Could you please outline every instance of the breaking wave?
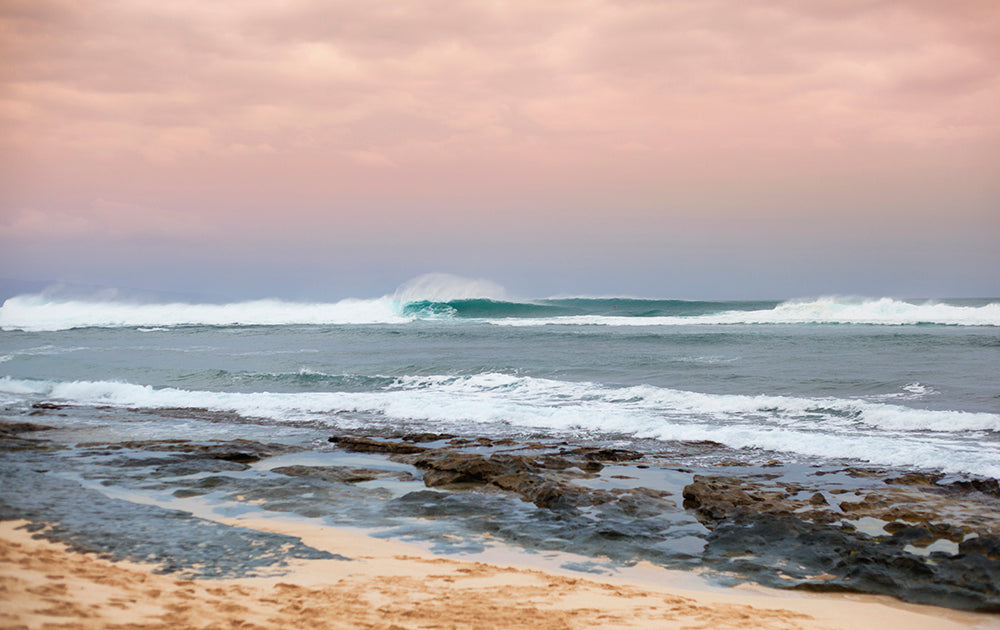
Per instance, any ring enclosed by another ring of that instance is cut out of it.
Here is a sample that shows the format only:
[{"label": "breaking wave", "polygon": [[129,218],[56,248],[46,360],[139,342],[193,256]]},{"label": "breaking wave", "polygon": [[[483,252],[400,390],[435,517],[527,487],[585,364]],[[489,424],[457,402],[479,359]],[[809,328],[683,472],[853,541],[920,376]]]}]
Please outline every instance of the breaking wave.
[{"label": "breaking wave", "polygon": [[262,326],[285,325],[400,324],[414,319],[399,313],[389,298],[370,300],[348,299],[333,303],[295,303],[276,300],[261,300],[224,304],[195,304],[183,303],[143,304],[124,302],[103,302],[83,300],[53,300],[40,296],[20,296],[6,300],[0,310],[0,327],[7,330],[51,331],[90,327],[140,327],[148,330],[155,327],[188,326]]},{"label": "breaking wave", "polygon": [[994,450],[1000,427],[999,414],[923,409],[857,399],[709,394],[644,385],[617,387],[588,382],[574,382],[490,373],[467,376],[364,377],[376,389],[365,391],[252,392],[246,393],[162,388],[112,381],[62,382],[0,378],[0,394],[26,401],[44,400],[79,405],[108,405],[129,408],[191,408],[230,412],[282,422],[319,422],[334,427],[355,421],[366,424],[374,420],[424,423],[437,429],[459,430],[478,425],[482,429],[512,433],[543,430],[559,434],[618,435],[661,440],[712,440],[734,448],[757,448],[809,457],[846,458],[887,466],[936,467],[946,471],[1000,476]]},{"label": "breaking wave", "polygon": [[429,274],[414,279],[400,287],[394,295],[371,299],[348,299],[327,303],[292,302],[275,299],[267,299],[221,304],[172,302],[168,303],[144,303],[99,297],[88,299],[67,299],[44,294],[18,296],[6,300],[0,308],[0,330],[52,331],[91,327],[123,328],[130,327],[146,332],[153,332],[164,327],[191,326],[246,326],[404,324],[419,318],[421,314],[405,308],[411,302],[437,303],[441,301],[503,297],[503,288],[489,281],[466,279],[446,274]]},{"label": "breaking wave", "polygon": [[427,274],[402,285],[394,294],[372,299],[348,299],[326,303],[292,302],[268,299],[222,304],[188,303],[146,303],[101,299],[64,299],[41,295],[27,295],[10,298],[0,306],[0,328],[7,330],[50,331],[89,327],[130,327],[149,332],[180,326],[237,326],[406,324],[419,320],[446,321],[471,321],[504,326],[660,326],[814,324],[1000,326],[1000,301],[914,302],[887,298],[873,299],[825,298],[779,302],[716,302],[622,298],[556,298],[532,300],[510,300],[501,286],[486,280],[471,280],[443,274]]},{"label": "breaking wave", "polygon": [[748,308],[746,303],[717,303],[721,308],[715,311],[696,314],[663,314],[656,312],[640,315],[583,314],[544,318],[490,319],[492,324],[518,326],[563,325],[653,326],[708,325],[823,324],[851,324],[900,326],[921,324],[967,326],[1000,326],[1000,301],[977,305],[953,304],[941,302],[916,303],[888,298],[861,300],[838,298],[821,298],[809,301],[801,300],[782,302],[766,308]]}]

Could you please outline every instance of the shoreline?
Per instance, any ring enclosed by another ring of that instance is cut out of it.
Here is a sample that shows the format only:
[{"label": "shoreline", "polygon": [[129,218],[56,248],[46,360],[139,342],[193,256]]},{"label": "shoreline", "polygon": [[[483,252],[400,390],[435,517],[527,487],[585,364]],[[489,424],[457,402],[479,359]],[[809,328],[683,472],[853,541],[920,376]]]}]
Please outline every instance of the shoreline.
[{"label": "shoreline", "polygon": [[535,627],[541,630],[564,628],[733,628],[758,627],[811,630],[867,627],[921,629],[1000,628],[997,616],[902,603],[883,596],[793,593],[757,587],[701,590],[676,586],[667,571],[648,571],[652,579],[588,576],[519,565],[444,558],[403,542],[376,539],[335,528],[249,519],[233,519],[233,525],[301,538],[304,543],[351,560],[294,560],[280,576],[227,579],[183,579],[154,573],[155,566],[124,561],[112,562],[89,554],[70,551],[65,545],[35,538],[25,527],[29,521],[0,521],[0,577],[5,605],[0,620],[5,627],[41,628],[54,622],[71,629],[176,627],[416,628],[429,626],[495,628]]},{"label": "shoreline", "polygon": [[[103,623],[80,628],[120,623],[91,605],[88,589],[106,590],[100,572],[139,571],[120,585],[114,609],[157,610],[145,627],[167,620],[176,627],[201,623],[202,615],[181,619],[127,583],[155,583],[161,593],[198,602],[224,626],[240,621],[217,612],[219,596],[249,616],[249,627],[303,627],[287,600],[303,610],[322,609],[326,616],[354,615],[352,624],[305,627],[482,627],[482,618],[499,619],[494,627],[707,627],[852,628],[872,626],[919,628],[1000,626],[993,607],[977,613],[929,605],[942,601],[886,597],[943,586],[935,577],[985,566],[986,572],[946,584],[953,602],[991,601],[997,524],[995,480],[959,480],[924,474],[721,460],[694,468],[697,456],[726,456],[715,443],[679,443],[670,451],[633,451],[607,445],[469,438],[429,433],[364,437],[344,435],[287,443],[228,440],[155,439],[102,442],[41,438],[41,424],[0,422],[5,464],[0,470],[0,531],[4,532],[3,599],[25,603],[2,627],[42,627],[28,622],[46,609],[84,620],[97,616]],[[15,543],[55,562],[24,579]],[[79,559],[80,590],[72,591],[60,576]],[[867,576],[891,576],[894,587],[877,590],[859,581]],[[694,546],[702,553],[688,562],[669,562]],[[39,406],[31,418],[73,410]],[[364,602],[345,612],[336,610],[335,601]],[[821,570],[826,557],[837,561],[837,575]]]}]

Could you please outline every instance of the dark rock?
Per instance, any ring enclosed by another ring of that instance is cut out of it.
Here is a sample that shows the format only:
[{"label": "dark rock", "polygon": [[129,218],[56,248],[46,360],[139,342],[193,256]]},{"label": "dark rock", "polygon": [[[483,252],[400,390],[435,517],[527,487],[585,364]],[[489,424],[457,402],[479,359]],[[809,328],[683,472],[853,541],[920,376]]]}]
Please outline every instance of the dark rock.
[{"label": "dark rock", "polygon": [[224,460],[210,459],[196,459],[158,466],[146,475],[151,478],[179,477],[208,472],[216,473],[225,472],[235,472],[247,470],[251,468],[246,464]]},{"label": "dark rock", "polygon": [[356,452],[407,454],[421,453],[428,450],[427,448],[406,443],[382,441],[369,438],[362,438],[346,436],[336,436],[328,438],[328,442],[335,443],[345,450]]},{"label": "dark rock", "polygon": [[935,539],[946,539],[955,542],[960,542],[964,540],[966,532],[959,526],[949,523],[929,523],[927,527]]},{"label": "dark rock", "polygon": [[579,493],[568,493],[566,487],[560,484],[548,483],[538,481],[525,484],[517,484],[516,491],[523,497],[541,508],[554,509],[569,509],[575,507],[574,495]]},{"label": "dark rock", "polygon": [[204,495],[219,488],[224,488],[229,485],[232,481],[231,477],[221,476],[209,476],[201,479],[187,487],[174,491],[173,495],[181,498]]},{"label": "dark rock", "polygon": [[862,511],[870,511],[874,508],[886,508],[890,505],[884,500],[876,499],[870,502],[865,500],[858,502],[842,501],[839,505],[840,510],[847,514],[851,514]]},{"label": "dark rock", "polygon": [[929,516],[919,513],[912,509],[900,506],[894,506],[881,512],[879,518],[886,520],[897,520],[906,521],[914,523],[927,521]]},{"label": "dark rock", "polygon": [[669,492],[645,488],[635,488],[630,491],[619,496],[616,500],[616,504],[623,514],[631,518],[655,518],[673,509],[673,502],[667,498],[671,496]]},{"label": "dark rock", "polygon": [[837,523],[841,522],[842,517],[831,510],[827,509],[813,509],[811,510],[797,510],[795,513],[802,519],[810,522],[819,523]]},{"label": "dark rock", "polygon": [[892,537],[892,541],[901,545],[911,544],[917,546],[925,546],[936,540],[936,536],[926,527],[922,526],[912,526],[893,528]]},{"label": "dark rock", "polygon": [[[427,487],[438,487],[472,485],[486,486],[511,492],[541,508],[557,510],[568,509],[586,505],[597,505],[615,500],[615,496],[611,493],[571,485],[559,479],[549,479],[546,475],[557,475],[545,464],[553,464],[553,459],[546,457],[540,461],[528,456],[502,453],[495,453],[488,457],[475,453],[463,453],[448,449],[431,450],[409,459],[411,464],[424,471],[424,482]],[[559,465],[557,470],[567,469]]]},{"label": "dark rock", "polygon": [[973,479],[956,481],[946,486],[954,491],[965,492],[980,492],[984,494],[1000,497],[1000,483],[996,479],[989,478],[985,479]]},{"label": "dark rock", "polygon": [[0,422],[0,436],[12,436],[17,434],[50,430],[54,429],[54,427],[27,422]]},{"label": "dark rock", "polygon": [[[724,573],[746,575],[771,586],[888,594],[907,601],[982,611],[1000,611],[1000,535],[995,534],[997,502],[988,494],[992,486],[986,481],[970,481],[958,486],[957,493],[981,493],[959,501],[936,486],[937,476],[916,474],[896,477],[881,490],[864,494],[858,501],[841,501],[838,511],[826,507],[825,493],[816,492],[806,500],[795,498],[809,491],[800,483],[779,483],[780,490],[762,481],[723,476],[696,475],[684,489],[684,508],[692,510],[711,531],[703,559]],[[845,513],[852,519],[868,517],[890,521],[883,527],[888,535],[870,537],[842,519]],[[943,539],[959,543],[959,554],[936,552],[924,556],[911,553],[914,547],[924,547]],[[859,487],[875,487],[866,478],[876,476],[872,471],[847,469],[849,476],[865,479]],[[961,541],[975,527],[980,537]],[[841,494],[840,489],[826,489],[829,494]]]},{"label": "dark rock", "polygon": [[787,504],[782,500],[779,492],[766,492],[749,484],[736,477],[695,475],[692,483],[685,486],[683,493],[685,509],[694,509],[701,520],[716,521],[734,517],[744,512],[754,512],[763,510],[778,511],[789,511]]},{"label": "dark rock", "polygon": [[883,530],[890,534],[894,534],[911,526],[897,521],[892,521],[883,526]]},{"label": "dark rock", "polygon": [[457,436],[450,434],[445,434],[426,432],[419,433],[408,433],[399,437],[404,441],[418,443],[431,442],[451,439]]},{"label": "dark rock", "polygon": [[918,473],[915,472],[911,473],[907,473],[898,477],[888,478],[883,481],[887,484],[927,486],[936,486],[937,482],[941,480],[945,475],[940,473],[936,474]]},{"label": "dark rock", "polygon": [[324,466],[311,466],[298,465],[294,466],[277,467],[270,470],[271,472],[292,477],[309,477],[333,482],[346,483],[359,483],[381,478],[392,478],[400,480],[412,480],[414,476],[407,472],[379,469]]},{"label": "dark rock", "polygon": [[235,450],[237,451],[224,451],[213,454],[213,458],[236,463],[245,464],[252,463],[258,461],[262,458],[261,454]]},{"label": "dark rock", "polygon": [[632,461],[640,459],[644,457],[642,453],[622,449],[602,448],[592,448],[583,447],[566,451],[565,450],[564,455],[578,455],[589,461],[609,461],[613,462]]},{"label": "dark rock", "polygon": [[553,470],[564,470],[575,466],[576,464],[563,458],[553,455],[545,455],[536,459],[534,463],[543,468]]},{"label": "dark rock", "polygon": [[540,442],[534,441],[532,442],[527,442],[520,445],[521,448],[527,450],[546,450],[550,448],[549,446]]},{"label": "dark rock", "polygon": [[722,571],[739,571],[769,586],[824,591],[849,591],[892,595],[906,601],[988,612],[1000,611],[1000,562],[977,553],[954,556],[936,554],[932,561],[904,552],[903,546],[914,540],[923,540],[932,535],[926,528],[906,528],[885,542],[830,526],[804,522],[794,515],[752,514],[744,512],[739,517],[717,524],[709,537],[704,559]]},{"label": "dark rock", "polygon": [[719,442],[711,440],[689,440],[682,442],[686,445],[700,447],[717,448],[721,449],[726,448],[725,445]]},{"label": "dark rock", "polygon": [[863,469],[852,467],[850,467],[843,470],[843,472],[852,477],[857,478],[867,478],[879,476],[883,472],[872,469]]},{"label": "dark rock", "polygon": [[523,460],[513,460],[523,465],[519,467],[506,466],[506,462],[495,461],[474,453],[461,453],[447,449],[429,451],[411,462],[415,467],[428,471],[424,476],[425,484],[429,487],[462,483],[487,484],[497,477],[511,472],[528,470]]},{"label": "dark rock", "polygon": [[251,463],[276,455],[290,452],[296,449],[283,444],[257,442],[252,440],[238,439],[226,441],[204,443],[178,439],[162,440],[129,441],[112,444],[93,443],[80,445],[89,448],[107,450],[131,450],[173,453],[172,458],[177,459],[182,458],[195,459],[199,458],[216,459],[244,464]]},{"label": "dark rock", "polygon": [[971,538],[959,544],[959,552],[963,554],[979,554],[991,560],[1000,560],[1000,536],[990,535],[982,535],[975,538]]}]

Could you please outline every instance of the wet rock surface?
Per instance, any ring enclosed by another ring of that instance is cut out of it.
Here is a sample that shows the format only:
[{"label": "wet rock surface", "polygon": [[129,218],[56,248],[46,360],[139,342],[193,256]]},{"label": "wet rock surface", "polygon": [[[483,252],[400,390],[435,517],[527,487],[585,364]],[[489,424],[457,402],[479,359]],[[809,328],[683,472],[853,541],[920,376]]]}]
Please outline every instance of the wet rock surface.
[{"label": "wet rock surface", "polygon": [[[728,475],[695,475],[683,490],[683,506],[709,529],[701,559],[719,571],[778,587],[888,594],[904,600],[981,611],[1000,612],[1000,504],[993,499],[991,480],[946,481],[943,474],[908,473],[894,478],[881,471],[848,468],[838,471],[817,471],[816,478],[838,473],[841,477],[868,481],[852,490],[781,478],[780,474],[760,472],[750,478]],[[424,485],[459,490],[480,487],[503,490],[559,515],[587,506],[612,506],[635,515],[664,513],[663,506],[642,505],[643,490],[661,501],[668,493],[637,487],[613,491],[575,486],[572,481],[594,477],[590,463],[630,462],[642,459],[642,454],[624,450],[584,448],[559,449],[557,454],[485,454],[458,452],[451,446],[396,458],[424,471]],[[592,528],[593,534],[606,540],[637,539],[652,542],[633,522],[625,526],[610,524]],[[409,497],[427,517],[446,513],[446,494],[414,493]],[[959,543],[946,551],[933,549],[941,542]],[[867,533],[858,529],[861,522],[878,530]],[[769,462],[760,469],[779,466]]]},{"label": "wet rock surface", "polygon": [[[53,427],[49,425],[22,421],[2,421],[0,425],[0,453],[24,450],[41,450],[58,448],[58,446],[44,439],[44,432],[51,430]],[[34,415],[33,412],[27,415]]]},{"label": "wet rock surface", "polygon": [[413,474],[400,471],[390,471],[374,468],[333,467],[329,466],[306,466],[298,465],[272,468],[271,472],[293,477],[307,477],[318,478],[326,481],[344,483],[361,483],[386,478],[390,478],[398,480],[414,480]]},{"label": "wet rock surface", "polygon": [[41,431],[50,430],[50,426],[27,422],[4,422],[0,424],[0,435],[4,438],[15,438],[27,433],[32,433]]},{"label": "wet rock surface", "polygon": [[[979,611],[1000,612],[1000,504],[989,494],[961,496],[965,489],[956,490],[952,484],[938,485],[944,475],[912,475],[885,479],[886,487],[835,495],[831,504],[821,492],[809,496],[804,485],[732,477],[696,475],[684,491],[684,503],[711,530],[704,553],[705,560],[716,568],[748,576],[766,585],[814,590],[837,590],[891,595],[904,600]],[[863,532],[856,523],[864,522],[869,529]],[[934,550],[935,545],[948,551]]]},{"label": "wet rock surface", "polygon": [[[0,517],[51,523],[44,535],[108,555],[162,563],[164,570],[221,577],[276,569],[289,558],[319,553],[292,539],[263,535],[192,515],[278,513],[323,519],[327,524],[369,527],[374,535],[424,542],[442,553],[482,552],[497,540],[540,552],[569,552],[583,556],[588,571],[643,561],[674,568],[708,568],[722,581],[754,580],[775,587],[888,594],[908,601],[983,611],[1000,611],[1000,502],[995,481],[923,472],[783,464],[766,453],[749,462],[715,442],[573,444],[555,440],[515,440],[414,432],[320,434],[292,444],[244,439],[206,441],[163,439],[69,443],[46,440],[47,431],[0,422],[3,484],[0,494]],[[66,409],[38,409],[49,423]]]},{"label": "wet rock surface", "polygon": [[428,449],[408,443],[393,442],[362,437],[340,436],[328,438],[329,442],[338,444],[343,449],[354,452],[383,453],[388,453],[407,454],[423,452]]},{"label": "wet rock surface", "polygon": [[157,572],[177,574],[182,577],[227,578],[270,574],[284,566],[293,558],[318,559],[343,558],[306,546],[297,538],[231,526],[195,517],[186,512],[112,498],[58,474],[70,472],[51,459],[43,463],[50,468],[39,468],[41,462],[29,460],[13,461],[8,457],[0,471],[0,520],[25,519],[33,522],[36,535],[68,544],[77,551],[92,552],[113,560],[124,559],[160,565]]},{"label": "wet rock surface", "polygon": [[848,530],[803,520],[790,515],[764,513],[756,515],[747,514],[720,522],[712,531],[705,552],[705,560],[719,569],[738,572],[764,584],[781,588],[885,594],[907,601],[989,612],[1000,612],[1000,591],[997,580],[1000,575],[1000,563],[980,553],[932,553],[926,557],[906,552],[905,547],[913,541],[905,530],[888,537],[871,537]]},{"label": "wet rock surface", "polygon": [[543,508],[557,509],[604,503],[614,500],[614,496],[607,493],[591,491],[570,485],[568,480],[585,475],[580,469],[575,476],[568,471],[578,464],[552,455],[542,458],[519,454],[494,453],[488,456],[475,453],[463,453],[450,448],[426,451],[417,457],[407,458],[407,462],[424,471],[423,480],[427,487],[453,487],[467,485],[484,485],[515,493],[524,500]]},{"label": "wet rock surface", "polygon": [[290,446],[278,443],[262,443],[250,440],[240,439],[222,442],[200,442],[177,439],[159,440],[129,441],[114,443],[82,443],[77,446],[94,450],[117,451],[170,452],[175,460],[181,460],[189,462],[193,460],[220,460],[243,464],[256,462],[263,459],[295,450]]}]

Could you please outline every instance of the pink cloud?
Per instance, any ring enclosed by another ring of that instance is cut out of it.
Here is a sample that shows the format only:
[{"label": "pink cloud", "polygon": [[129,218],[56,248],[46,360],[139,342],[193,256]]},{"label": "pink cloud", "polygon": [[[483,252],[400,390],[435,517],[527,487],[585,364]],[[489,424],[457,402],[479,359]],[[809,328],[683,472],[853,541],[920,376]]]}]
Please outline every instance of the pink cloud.
[{"label": "pink cloud", "polygon": [[[463,216],[482,198],[518,201],[522,216],[557,224],[588,200],[603,199],[629,224],[682,219],[693,207],[724,221],[757,206],[762,215],[786,216],[805,200],[849,187],[863,196],[887,187],[896,208],[929,198],[979,199],[999,191],[988,165],[1000,162],[1000,43],[1000,5],[990,1],[926,2],[613,2],[440,2],[405,4],[385,2],[76,2],[51,0],[4,3],[0,16],[5,62],[0,72],[0,211],[12,226],[62,214],[93,219],[88,226],[109,224],[93,199],[117,199],[140,207],[191,208],[217,217],[201,228],[237,224],[250,208],[260,222],[298,217],[305,225],[334,230],[380,220],[421,222],[402,209],[359,216],[353,207],[419,206],[433,217]],[[948,179],[957,163],[968,173],[961,185]]]}]

